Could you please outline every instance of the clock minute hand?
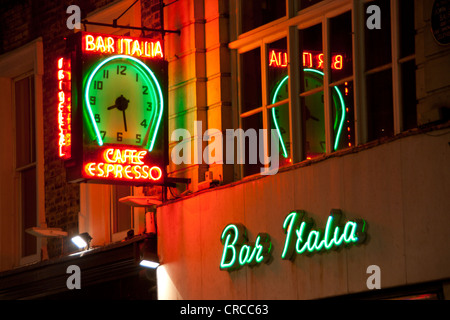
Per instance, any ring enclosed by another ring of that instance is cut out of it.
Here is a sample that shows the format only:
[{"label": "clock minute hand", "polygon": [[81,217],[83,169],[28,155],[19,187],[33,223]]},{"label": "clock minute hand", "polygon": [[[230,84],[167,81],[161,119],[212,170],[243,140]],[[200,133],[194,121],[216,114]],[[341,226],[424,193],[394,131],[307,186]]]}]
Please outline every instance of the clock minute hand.
[{"label": "clock minute hand", "polygon": [[126,133],[127,131],[127,126],[126,119],[125,110],[123,110],[123,115],[124,127]]}]

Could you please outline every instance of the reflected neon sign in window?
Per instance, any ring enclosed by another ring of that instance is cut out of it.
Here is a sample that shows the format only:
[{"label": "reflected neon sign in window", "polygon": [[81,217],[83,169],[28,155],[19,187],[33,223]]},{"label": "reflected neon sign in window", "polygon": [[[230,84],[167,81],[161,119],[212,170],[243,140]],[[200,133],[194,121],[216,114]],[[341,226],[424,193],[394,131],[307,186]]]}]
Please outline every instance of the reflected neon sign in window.
[{"label": "reflected neon sign in window", "polygon": [[[302,58],[303,66],[307,68],[324,69],[324,54],[318,51],[304,51],[302,54]],[[286,68],[288,64],[288,56],[286,51],[273,49],[269,53],[269,67]],[[343,69],[344,65],[344,56],[341,54],[332,55],[331,68],[335,70],[339,70]]]}]

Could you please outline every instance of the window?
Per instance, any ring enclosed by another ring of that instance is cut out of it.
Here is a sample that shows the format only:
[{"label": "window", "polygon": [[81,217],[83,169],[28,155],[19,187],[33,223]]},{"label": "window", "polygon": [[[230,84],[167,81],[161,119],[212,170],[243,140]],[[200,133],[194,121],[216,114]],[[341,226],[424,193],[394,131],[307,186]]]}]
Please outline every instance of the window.
[{"label": "window", "polygon": [[134,228],[133,221],[133,212],[132,207],[126,204],[119,202],[120,199],[131,195],[132,191],[132,187],[127,186],[123,185],[117,185],[111,187],[111,225],[112,239],[113,241],[125,239],[126,234],[129,230]]},{"label": "window", "polygon": [[286,14],[286,5],[285,1],[273,0],[241,0],[242,24],[241,23],[242,33],[243,33],[263,25],[280,18],[284,17]]},{"label": "window", "polygon": [[25,230],[31,227],[45,227],[44,170],[43,119],[42,85],[43,65],[43,50],[42,39],[39,38],[0,56],[0,93],[1,99],[0,134],[5,138],[0,141],[1,151],[0,157],[1,169],[0,200],[0,253],[2,257],[0,261],[0,269],[4,270],[39,261],[41,254],[41,239],[28,234]]},{"label": "window", "polygon": [[21,219],[21,258],[37,254],[37,238],[25,232],[26,229],[37,226],[37,212],[36,149],[35,111],[34,96],[34,76],[31,74],[14,79],[14,90],[15,118],[16,128],[15,132],[16,166],[16,173],[18,178],[19,198],[19,212]]},{"label": "window", "polygon": [[368,141],[400,133],[400,132],[417,126],[415,74],[416,67],[415,62],[415,52],[414,2],[402,0],[377,0],[364,3],[364,9],[373,4],[379,6],[381,13],[381,29],[371,29],[365,28],[365,53],[367,100],[367,135]]},{"label": "window", "polygon": [[304,9],[309,7],[313,5],[322,1],[324,0],[297,0],[298,4],[298,8],[300,9]]},{"label": "window", "polygon": [[[250,31],[230,43],[230,48],[235,50],[238,57],[239,109],[240,128],[275,129],[279,137],[280,167],[315,158],[377,139],[394,135],[416,126],[415,64],[414,47],[414,4],[407,0],[343,1],[340,5],[333,1],[307,0],[289,0],[283,2],[284,15],[273,8],[271,18],[260,19],[258,23],[251,22],[246,6],[254,5],[252,1],[243,1],[237,16],[242,30]],[[370,29],[366,27],[366,8],[374,3],[381,9],[381,29]],[[246,163],[243,167],[243,176],[257,173],[259,167]],[[286,20],[275,25],[268,22],[284,16]],[[362,46],[355,46],[356,37],[363,39]],[[258,28],[265,23],[269,23],[266,28]],[[294,14],[288,8],[297,8]],[[263,150],[268,155],[270,150]]]}]

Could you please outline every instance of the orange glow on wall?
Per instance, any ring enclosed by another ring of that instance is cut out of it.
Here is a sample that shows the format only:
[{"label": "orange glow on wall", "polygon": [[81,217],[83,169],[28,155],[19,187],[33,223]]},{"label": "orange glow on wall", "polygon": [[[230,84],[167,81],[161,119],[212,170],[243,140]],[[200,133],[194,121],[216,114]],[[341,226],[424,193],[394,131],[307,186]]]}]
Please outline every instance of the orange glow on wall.
[{"label": "orange glow on wall", "polygon": [[[303,51],[302,58],[303,66],[307,68],[323,69],[324,57],[323,53],[312,51]],[[269,53],[269,67],[286,68],[288,64],[288,59],[287,52],[282,50],[278,50],[272,49]],[[331,67],[332,69],[339,70],[343,69],[343,55],[339,54],[332,56]]]},{"label": "orange glow on wall", "polygon": [[71,147],[72,143],[71,124],[71,78],[70,59],[60,58],[57,63],[58,71],[57,70],[58,90],[58,125],[59,137],[58,141],[59,151],[59,157],[65,159],[71,158]]},{"label": "orange glow on wall", "polygon": [[151,166],[146,164],[144,159],[148,152],[145,150],[144,150],[109,148],[104,150],[101,161],[97,162],[90,162],[84,165],[84,172],[87,177],[104,179],[130,181],[159,181],[162,177],[162,170],[157,166]]},{"label": "orange glow on wall", "polygon": [[164,57],[160,40],[150,40],[146,41],[137,38],[125,36],[105,35],[93,33],[84,33],[82,41],[82,49],[84,53],[107,54],[119,54],[132,56],[142,58],[152,58],[161,59]]}]

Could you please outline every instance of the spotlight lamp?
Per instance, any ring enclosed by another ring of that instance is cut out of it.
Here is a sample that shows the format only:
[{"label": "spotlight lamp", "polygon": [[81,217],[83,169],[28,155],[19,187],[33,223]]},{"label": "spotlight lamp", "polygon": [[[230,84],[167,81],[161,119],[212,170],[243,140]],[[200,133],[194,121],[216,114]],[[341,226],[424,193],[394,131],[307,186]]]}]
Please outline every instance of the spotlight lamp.
[{"label": "spotlight lamp", "polygon": [[85,232],[71,238],[71,240],[79,249],[83,249],[84,248],[89,249],[90,243],[92,239],[92,237],[86,232]]},{"label": "spotlight lamp", "polygon": [[144,240],[144,242],[140,249],[140,260],[139,264],[144,267],[154,269],[156,269],[160,264],[159,258],[157,254],[157,242],[156,238],[151,238]]}]

